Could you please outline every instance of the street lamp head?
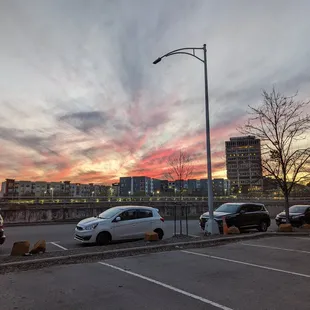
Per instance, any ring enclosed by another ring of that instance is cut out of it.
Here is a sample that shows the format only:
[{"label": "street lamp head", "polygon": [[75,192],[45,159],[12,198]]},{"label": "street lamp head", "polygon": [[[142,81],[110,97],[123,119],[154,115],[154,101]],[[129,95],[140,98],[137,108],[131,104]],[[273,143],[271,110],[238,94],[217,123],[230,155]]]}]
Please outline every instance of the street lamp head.
[{"label": "street lamp head", "polygon": [[159,63],[162,59],[161,57],[157,58],[153,63],[154,65]]}]

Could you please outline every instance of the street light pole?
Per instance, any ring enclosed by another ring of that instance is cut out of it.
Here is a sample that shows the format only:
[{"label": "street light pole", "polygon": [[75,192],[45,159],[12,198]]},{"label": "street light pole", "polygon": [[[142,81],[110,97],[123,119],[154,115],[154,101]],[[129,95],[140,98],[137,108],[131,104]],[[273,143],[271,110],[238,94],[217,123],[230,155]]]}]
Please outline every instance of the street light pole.
[{"label": "street light pole", "polygon": [[205,92],[205,106],[206,128],[206,145],[207,161],[208,183],[208,202],[209,218],[206,224],[207,226],[208,233],[213,234],[218,234],[219,232],[218,224],[214,220],[213,197],[213,188],[212,171],[211,150],[211,146],[210,139],[211,141],[210,130],[210,125],[209,102],[208,82],[207,65],[207,53],[206,44],[203,45],[204,63],[204,70]]},{"label": "street light pole", "polygon": [[[159,63],[162,59],[162,58],[170,56],[179,54],[188,55],[193,57],[199,60],[204,63],[205,95],[205,105],[206,127],[206,146],[207,160],[208,182],[208,202],[209,218],[206,224],[206,231],[211,234],[219,234],[219,228],[217,223],[214,219],[213,198],[213,192],[212,171],[211,154],[210,131],[210,124],[209,105],[208,86],[207,63],[207,49],[205,43],[202,48],[197,48],[193,47],[189,48],[183,48],[177,49],[166,54],[156,59],[153,64]],[[195,54],[195,50],[203,50],[203,60]]]}]

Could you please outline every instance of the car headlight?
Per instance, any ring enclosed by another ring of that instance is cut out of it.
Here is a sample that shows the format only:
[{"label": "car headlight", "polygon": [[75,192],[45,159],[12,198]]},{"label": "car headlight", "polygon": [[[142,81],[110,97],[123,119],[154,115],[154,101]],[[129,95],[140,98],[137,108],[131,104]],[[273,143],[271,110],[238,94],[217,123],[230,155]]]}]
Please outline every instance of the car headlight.
[{"label": "car headlight", "polygon": [[98,225],[98,223],[94,224],[93,224],[89,226],[85,227],[85,230],[91,230],[95,229]]}]

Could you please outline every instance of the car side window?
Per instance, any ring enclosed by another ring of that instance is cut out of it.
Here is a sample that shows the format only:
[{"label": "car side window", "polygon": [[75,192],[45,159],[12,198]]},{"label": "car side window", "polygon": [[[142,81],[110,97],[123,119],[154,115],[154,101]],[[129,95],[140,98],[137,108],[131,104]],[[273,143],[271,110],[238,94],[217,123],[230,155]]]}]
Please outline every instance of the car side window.
[{"label": "car side window", "polygon": [[262,211],[262,206],[258,205],[251,205],[251,212],[255,212]]},{"label": "car side window", "polygon": [[151,210],[142,210],[140,209],[138,213],[138,218],[148,218],[153,217],[153,214]]},{"label": "car side window", "polygon": [[248,206],[247,205],[243,205],[240,209],[239,213],[240,212],[243,213],[250,212],[248,210]]},{"label": "car side window", "polygon": [[121,221],[125,221],[137,219],[137,210],[129,210],[122,212],[119,216],[121,219]]}]

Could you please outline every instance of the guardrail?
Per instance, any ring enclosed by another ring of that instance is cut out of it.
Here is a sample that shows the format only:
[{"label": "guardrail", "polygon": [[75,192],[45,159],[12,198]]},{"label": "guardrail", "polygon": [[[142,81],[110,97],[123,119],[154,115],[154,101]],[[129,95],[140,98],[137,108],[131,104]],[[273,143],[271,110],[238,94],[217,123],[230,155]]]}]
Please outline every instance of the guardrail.
[{"label": "guardrail", "polygon": [[[25,204],[29,205],[34,204],[76,204],[87,203],[94,204],[104,202],[154,202],[185,201],[206,201],[209,199],[206,197],[194,197],[190,196],[174,197],[152,196],[154,197],[80,197],[76,198],[68,197],[56,197],[52,200],[50,197],[46,198],[39,197],[25,198],[16,199],[12,198],[11,199],[5,198],[0,201],[0,205],[18,204],[19,205]],[[281,197],[244,197],[229,196],[225,197],[215,197],[215,201],[229,201],[233,202],[234,201],[281,201],[285,200]],[[301,201],[310,202],[310,197],[291,197],[290,200],[293,201]]]}]

